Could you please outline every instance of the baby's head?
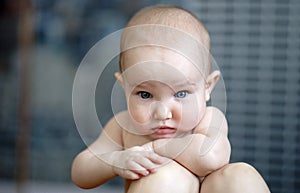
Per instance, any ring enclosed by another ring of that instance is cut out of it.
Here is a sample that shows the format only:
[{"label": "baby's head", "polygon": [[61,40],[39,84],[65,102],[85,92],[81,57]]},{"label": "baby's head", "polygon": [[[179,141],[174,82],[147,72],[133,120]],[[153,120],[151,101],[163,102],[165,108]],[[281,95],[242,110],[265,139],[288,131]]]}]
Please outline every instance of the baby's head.
[{"label": "baby's head", "polygon": [[[153,61],[161,60],[163,58],[163,62],[171,65],[175,68],[178,68],[178,63],[171,62],[173,57],[184,58],[189,61],[192,65],[187,65],[183,67],[187,69],[196,70],[204,81],[209,84],[211,79],[217,81],[219,77],[219,72],[210,73],[212,68],[210,50],[210,40],[209,33],[199,19],[192,13],[180,7],[164,5],[157,5],[144,8],[135,14],[128,22],[121,38],[120,71],[122,72],[134,65],[146,62]],[[163,53],[169,53],[169,58]],[[143,54],[143,59],[138,56]],[[116,74],[117,78],[121,77]],[[189,74],[186,75],[188,78]]]},{"label": "baby's head", "polygon": [[[121,73],[116,73],[115,76],[124,89],[127,101],[128,109],[132,119],[137,123],[135,126],[140,131],[150,132],[162,127],[168,128],[153,134],[152,138],[168,137],[185,133],[192,130],[200,121],[204,115],[206,104],[210,97],[210,93],[219,77],[219,72],[215,72],[211,73],[211,66],[209,50],[210,46],[209,34],[200,21],[192,14],[184,9],[172,6],[152,6],[141,10],[130,19],[122,35],[121,42],[120,69]],[[146,128],[153,128],[150,131]]]},{"label": "baby's head", "polygon": [[[126,64],[126,55],[130,50],[145,47],[158,47],[168,49],[170,49],[183,55],[198,65],[202,65],[200,69],[204,69],[204,74],[208,75],[211,69],[210,57],[209,53],[210,47],[210,40],[208,32],[198,18],[190,12],[179,7],[173,6],[158,5],[156,6],[146,7],[135,14],[128,23],[123,33],[121,41],[120,70],[123,71],[128,67]],[[204,56],[206,57],[205,64],[203,64]],[[198,64],[199,60],[202,60],[201,64]],[[189,51],[193,50],[192,53]]]}]

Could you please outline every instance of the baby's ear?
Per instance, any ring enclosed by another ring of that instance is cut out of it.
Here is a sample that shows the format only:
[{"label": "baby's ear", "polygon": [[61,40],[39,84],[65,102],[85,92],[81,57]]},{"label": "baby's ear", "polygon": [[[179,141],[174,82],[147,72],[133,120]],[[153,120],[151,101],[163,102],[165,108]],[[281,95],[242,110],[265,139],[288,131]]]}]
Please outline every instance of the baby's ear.
[{"label": "baby's ear", "polygon": [[220,71],[214,71],[209,75],[208,76],[206,80],[205,87],[205,97],[206,101],[210,100],[210,95],[213,89],[218,81],[220,77]]},{"label": "baby's ear", "polygon": [[122,75],[120,72],[116,72],[114,75],[119,84],[123,89],[124,87],[124,83]]}]

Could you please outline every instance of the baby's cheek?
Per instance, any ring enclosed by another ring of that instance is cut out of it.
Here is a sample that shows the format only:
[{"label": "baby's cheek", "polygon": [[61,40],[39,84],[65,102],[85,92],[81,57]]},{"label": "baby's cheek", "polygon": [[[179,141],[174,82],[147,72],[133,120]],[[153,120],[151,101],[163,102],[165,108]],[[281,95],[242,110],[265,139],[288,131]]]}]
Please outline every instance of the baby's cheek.
[{"label": "baby's cheek", "polygon": [[198,118],[196,117],[199,117],[199,109],[196,108],[196,105],[195,105],[193,106],[192,106],[184,108],[182,114],[183,112],[183,119],[185,119],[187,121],[194,121]]},{"label": "baby's cheek", "polygon": [[148,122],[150,117],[149,118],[150,112],[149,114],[148,108],[143,107],[139,106],[134,106],[134,107],[129,109],[131,115],[133,120],[138,123],[142,124]]},{"label": "baby's cheek", "polygon": [[182,110],[182,121],[186,124],[191,124],[189,125],[194,126],[199,123],[199,122],[205,111],[204,106],[196,103],[191,103],[186,105],[185,105]]}]

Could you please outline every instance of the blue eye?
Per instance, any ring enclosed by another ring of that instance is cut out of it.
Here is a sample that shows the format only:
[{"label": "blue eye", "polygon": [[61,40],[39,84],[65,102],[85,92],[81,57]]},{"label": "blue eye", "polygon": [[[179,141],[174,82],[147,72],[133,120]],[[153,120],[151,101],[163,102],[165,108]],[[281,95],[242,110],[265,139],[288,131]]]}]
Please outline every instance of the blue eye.
[{"label": "blue eye", "polygon": [[142,91],[137,94],[143,99],[153,98],[152,97],[152,95],[148,92]]},{"label": "blue eye", "polygon": [[188,92],[186,91],[181,91],[177,92],[174,96],[178,98],[185,98],[188,94]]}]

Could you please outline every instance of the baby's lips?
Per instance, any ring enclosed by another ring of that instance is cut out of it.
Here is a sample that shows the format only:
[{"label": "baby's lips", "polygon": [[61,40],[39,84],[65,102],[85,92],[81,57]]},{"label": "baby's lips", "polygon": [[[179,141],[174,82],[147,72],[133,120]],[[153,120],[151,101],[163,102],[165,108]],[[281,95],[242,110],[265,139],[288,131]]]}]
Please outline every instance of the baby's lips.
[{"label": "baby's lips", "polygon": [[169,127],[160,127],[156,129],[155,132],[155,133],[159,135],[170,134],[174,133],[177,131],[173,128]]}]

